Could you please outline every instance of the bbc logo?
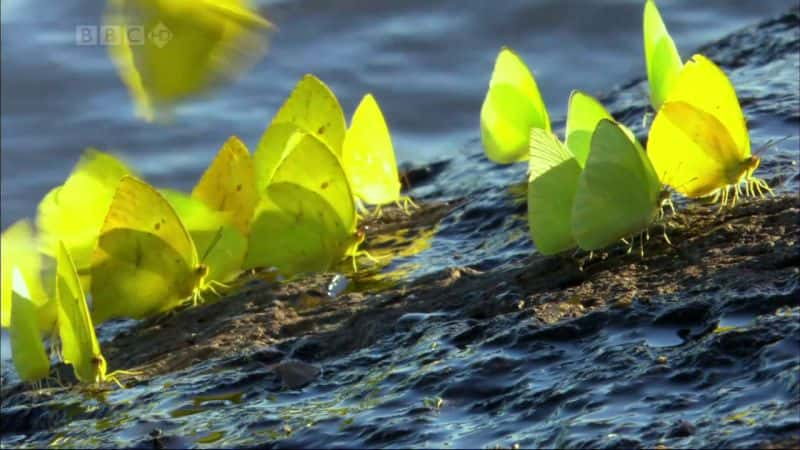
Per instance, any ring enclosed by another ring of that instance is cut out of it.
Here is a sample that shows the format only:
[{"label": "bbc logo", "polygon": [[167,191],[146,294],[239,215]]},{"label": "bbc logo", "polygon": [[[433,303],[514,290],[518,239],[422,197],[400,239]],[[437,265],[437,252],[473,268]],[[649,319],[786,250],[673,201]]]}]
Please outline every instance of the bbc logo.
[{"label": "bbc logo", "polygon": [[95,26],[91,25],[81,26],[77,26],[75,30],[75,41],[77,46],[115,46],[120,45],[125,41],[132,46],[140,46],[145,44],[149,41],[158,48],[163,48],[172,40],[173,36],[172,31],[162,23],[159,23],[146,33],[145,26]]}]

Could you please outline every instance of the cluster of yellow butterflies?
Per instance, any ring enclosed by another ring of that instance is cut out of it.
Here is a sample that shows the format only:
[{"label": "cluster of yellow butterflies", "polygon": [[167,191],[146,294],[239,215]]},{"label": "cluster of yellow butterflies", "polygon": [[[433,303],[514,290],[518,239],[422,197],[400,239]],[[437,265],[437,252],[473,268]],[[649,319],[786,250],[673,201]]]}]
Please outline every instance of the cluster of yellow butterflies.
[{"label": "cluster of yellow butterflies", "polygon": [[771,190],[767,184],[753,175],[761,160],[751,152],[746,121],[731,82],[719,67],[703,55],[695,55],[684,65],[653,1],[647,0],[644,9],[644,44],[651,103],[656,115],[651,127],[645,151],[630,130],[616,121],[599,102],[583,92],[575,91],[570,96],[564,143],[552,133],[549,116],[533,76],[521,58],[510,49],[502,49],[497,59],[481,113],[482,140],[488,159],[498,163],[529,162],[528,191],[528,220],[532,238],[541,254],[555,254],[577,247],[589,251],[598,250],[625,238],[643,233],[662,213],[663,205],[671,205],[667,186],[690,198],[713,196],[722,206],[734,205],[744,185],[744,193],[751,196]]},{"label": "cluster of yellow butterflies", "polygon": [[[89,148],[63,184],[51,190],[38,205],[36,229],[25,219],[14,224],[2,234],[2,326],[10,328],[13,359],[21,378],[31,383],[42,379],[49,373],[49,361],[42,344],[42,335],[58,334],[63,361],[72,365],[79,381],[94,383],[117,379],[107,370],[93,327],[111,318],[144,318],[197,300],[248,268],[273,267],[286,276],[329,269],[349,257],[354,263],[365,234],[359,230],[357,208],[366,209],[362,204],[379,205],[411,199],[402,197],[391,137],[382,112],[373,96],[367,93],[354,112],[348,129],[342,109],[334,93],[320,79],[306,74],[277,112],[252,155],[241,141],[233,136],[226,142],[190,194],[166,189],[158,190],[141,179],[126,165],[109,154]],[[88,308],[85,292],[91,294],[92,309]]]}]

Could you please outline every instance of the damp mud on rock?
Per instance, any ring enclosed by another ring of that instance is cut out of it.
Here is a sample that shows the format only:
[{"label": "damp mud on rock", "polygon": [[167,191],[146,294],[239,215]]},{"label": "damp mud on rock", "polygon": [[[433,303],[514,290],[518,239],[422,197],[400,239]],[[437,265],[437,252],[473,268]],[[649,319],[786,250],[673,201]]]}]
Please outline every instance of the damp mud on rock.
[{"label": "damp mud on rock", "polygon": [[[366,248],[376,261],[361,257],[357,274],[343,265],[340,272],[283,281],[267,270],[243,274],[221,298],[148,320],[108,323],[99,329],[109,369],[137,370],[138,374],[120,377],[127,389],[88,390],[72,383],[68,367],[56,366],[52,385],[36,391],[18,384],[10,371],[3,370],[2,444],[8,446],[170,448],[193,447],[590,447],[728,447],[797,448],[800,444],[800,249],[797,150],[800,11],[796,10],[742,31],[702,49],[733,75],[756,142],[791,137],[784,143],[764,151],[759,172],[776,191],[776,197],[743,199],[734,208],[685,201],[643,240],[593,253],[545,257],[535,253],[526,232],[524,196],[513,182],[524,180],[524,167],[497,167],[486,162],[476,140],[460,158],[408,170],[405,179],[419,208],[386,207],[368,223]],[[648,105],[639,79],[603,96],[614,115],[635,126]],[[474,174],[494,172],[484,180]]]}]

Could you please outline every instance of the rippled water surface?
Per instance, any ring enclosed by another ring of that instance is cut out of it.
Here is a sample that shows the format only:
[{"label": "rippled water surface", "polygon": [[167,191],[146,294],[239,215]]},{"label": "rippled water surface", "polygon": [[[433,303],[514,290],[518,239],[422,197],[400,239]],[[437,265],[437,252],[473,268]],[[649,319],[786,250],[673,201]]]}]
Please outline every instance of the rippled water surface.
[{"label": "rippled water surface", "polygon": [[[691,299],[686,323],[660,319],[670,307],[638,305],[625,312],[594,312],[573,323],[542,330],[511,314],[480,321],[443,312],[401,318],[394,333],[359,351],[325,361],[320,379],[302,391],[288,391],[266,373],[262,362],[242,363],[241,355],[201,362],[182,372],[158,376],[141,385],[93,399],[75,393],[42,406],[3,405],[12,431],[2,433],[2,444],[73,446],[149,446],[148,433],[159,428],[168,447],[255,446],[273,441],[285,446],[428,446],[433,447],[554,446],[621,447],[667,441],[671,446],[750,446],[788,430],[799,430],[798,338],[797,274],[748,290],[713,291]],[[333,87],[348,115],[364,93],[373,91],[385,112],[401,165],[419,166],[435,161],[447,161],[439,175],[410,192],[420,202],[458,198],[468,199],[417,244],[419,250],[394,260],[384,271],[414,279],[458,264],[484,270],[513,266],[532,252],[519,182],[524,179],[525,165],[495,166],[486,161],[480,148],[478,114],[497,50],[504,44],[516,48],[533,68],[557,126],[562,126],[569,90],[578,88],[603,96],[613,113],[643,136],[641,121],[647,102],[641,43],[641,0],[567,1],[307,1],[261,2],[265,14],[280,27],[267,57],[244,78],[209,97],[181,106],[170,125],[152,125],[136,121],[126,92],[102,48],[74,45],[75,26],[98,23],[101,1],[6,0],[2,4],[2,226],[34,213],[36,202],[51,187],[61,182],[86,145],[116,151],[156,185],[190,189],[226,137],[236,133],[253,149],[269,119],[303,73],[313,72]],[[800,56],[748,41],[708,48],[709,55],[723,65],[739,91],[755,145],[783,136],[790,139],[764,152],[761,173],[779,193],[797,192],[798,75]],[[784,12],[793,2],[773,0],[660,1],[661,10],[683,56],[738,29]],[[299,358],[308,351],[302,339],[285,343],[277,350]],[[694,342],[679,331],[707,327],[712,316],[712,336]],[[797,24],[777,40],[798,49]],[[14,381],[4,341],[4,384]],[[111,337],[118,330],[104,325],[100,336]]]}]

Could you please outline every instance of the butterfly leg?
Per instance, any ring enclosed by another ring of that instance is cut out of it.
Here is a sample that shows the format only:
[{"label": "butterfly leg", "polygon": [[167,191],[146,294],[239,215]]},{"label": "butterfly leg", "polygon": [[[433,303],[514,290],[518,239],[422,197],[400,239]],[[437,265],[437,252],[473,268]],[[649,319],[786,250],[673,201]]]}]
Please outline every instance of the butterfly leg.
[{"label": "butterfly leg", "polygon": [[667,229],[666,224],[663,224],[662,222],[662,234],[664,239],[667,243],[668,245],[672,246],[672,244],[667,234]]},{"label": "butterfly leg", "polygon": [[120,382],[116,376],[112,375],[108,375],[106,378],[106,381],[113,382],[121,389],[126,389],[126,387]]},{"label": "butterfly leg", "polygon": [[643,260],[644,256],[644,232],[642,232],[639,237],[640,243],[640,256]]},{"label": "butterfly leg", "polygon": [[382,209],[381,205],[377,205],[374,210],[372,214],[373,217],[377,219],[382,217],[383,212]]},{"label": "butterfly leg", "polygon": [[409,206],[410,207],[414,209],[419,209],[419,206],[410,198],[412,197],[404,196],[402,198],[401,196],[402,208],[403,210],[406,215],[410,215],[411,213]]}]

